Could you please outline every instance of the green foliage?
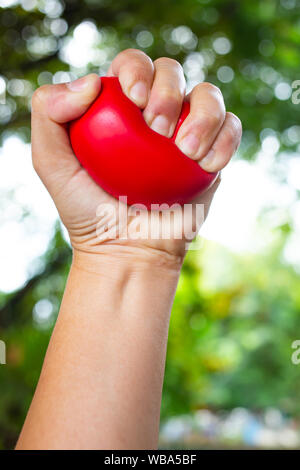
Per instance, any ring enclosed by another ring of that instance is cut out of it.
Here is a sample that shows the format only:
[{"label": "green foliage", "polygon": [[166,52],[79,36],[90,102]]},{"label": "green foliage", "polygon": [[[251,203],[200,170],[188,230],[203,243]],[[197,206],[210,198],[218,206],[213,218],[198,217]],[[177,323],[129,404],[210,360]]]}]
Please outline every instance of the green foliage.
[{"label": "green foliage", "polygon": [[[178,289],[172,317],[170,332],[162,415],[167,417],[179,411],[186,412],[200,408],[224,408],[243,407],[261,409],[273,406],[282,409],[286,414],[299,415],[300,406],[296,391],[300,380],[299,369],[291,362],[292,344],[300,328],[300,305],[299,276],[279,259],[286,236],[280,234],[278,239],[267,252],[254,255],[234,255],[223,248],[208,242],[200,255],[189,253]],[[220,267],[218,272],[212,271],[211,266]]]},{"label": "green foliage", "polygon": [[[241,1],[237,0],[166,0],[157,2],[93,0],[65,0],[63,4],[56,1],[63,6],[56,13],[42,6],[48,2],[37,2],[41,9],[26,11],[20,6],[0,11],[0,46],[1,74],[7,81],[17,78],[26,80],[26,91],[21,95],[8,93],[7,102],[9,109],[2,119],[7,131],[19,132],[24,138],[28,137],[30,95],[37,86],[50,80],[57,71],[71,71],[74,77],[90,71],[104,73],[110,61],[118,51],[128,47],[136,47],[142,49],[154,59],[165,54],[186,63],[185,72],[189,75],[189,65],[186,59],[196,52],[202,52],[204,60],[203,69],[206,79],[221,87],[230,109],[242,118],[245,130],[243,152],[248,158],[253,157],[259,145],[259,133],[264,128],[271,128],[280,133],[297,122],[298,108],[289,101],[279,99],[274,96],[274,87],[281,81],[290,83],[297,79],[298,69],[298,55],[300,39],[298,24],[300,8],[299,0],[294,2],[273,0],[264,1],[252,0]],[[73,34],[76,26],[86,20],[94,22],[101,34],[95,47],[104,54],[91,59],[81,67],[76,67],[62,55],[62,49]],[[219,71],[222,66],[230,67],[234,72],[234,80],[224,83]],[[229,40],[231,45],[228,49],[213,48],[214,40],[224,36]],[[295,142],[283,138],[281,142],[283,148],[291,148]],[[56,15],[66,22],[58,27]],[[140,35],[146,31],[150,36]],[[196,74],[195,79],[203,77]]]},{"label": "green foliage", "polygon": [[[58,226],[56,233],[46,253],[39,261],[40,270],[18,291],[0,297],[0,336],[7,346],[7,364],[0,367],[1,398],[0,403],[0,448],[11,448],[15,444],[32,397],[38,378],[51,333],[51,329],[57,315],[71,259],[71,250],[64,240]],[[53,307],[52,315],[46,322],[36,321],[33,314],[34,308],[41,299],[47,299]]]}]

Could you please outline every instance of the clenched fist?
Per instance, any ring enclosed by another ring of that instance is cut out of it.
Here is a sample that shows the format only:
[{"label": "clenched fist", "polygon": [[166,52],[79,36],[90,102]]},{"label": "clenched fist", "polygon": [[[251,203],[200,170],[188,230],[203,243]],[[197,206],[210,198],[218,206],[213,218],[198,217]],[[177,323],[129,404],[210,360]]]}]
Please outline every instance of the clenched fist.
[{"label": "clenched fist", "polygon": [[[72,150],[67,129],[67,123],[81,116],[101,92],[101,82],[96,74],[92,74],[67,84],[43,86],[34,93],[32,105],[32,147],[34,167],[54,200],[62,220],[68,230],[73,248],[75,253],[130,255],[141,257],[148,257],[158,254],[161,261],[182,260],[187,246],[197,231],[201,223],[193,211],[183,217],[181,207],[172,212],[173,226],[169,231],[170,217],[164,220],[163,214],[153,217],[146,211],[139,213],[116,200],[95,183],[80,164]],[[147,55],[138,50],[129,49],[120,53],[111,64],[107,75],[118,77],[123,91],[132,101],[142,109],[145,121],[156,132],[167,137],[172,137],[184,100],[190,101],[190,112],[180,128],[175,142],[182,152],[199,164],[206,172],[219,172],[227,164],[239,145],[242,131],[240,121],[233,113],[226,112],[222,94],[218,88],[208,83],[200,83],[189,94],[185,95],[185,79],[181,65],[173,59],[159,58],[153,62]],[[205,216],[219,180],[195,201],[194,205],[203,204]]]}]

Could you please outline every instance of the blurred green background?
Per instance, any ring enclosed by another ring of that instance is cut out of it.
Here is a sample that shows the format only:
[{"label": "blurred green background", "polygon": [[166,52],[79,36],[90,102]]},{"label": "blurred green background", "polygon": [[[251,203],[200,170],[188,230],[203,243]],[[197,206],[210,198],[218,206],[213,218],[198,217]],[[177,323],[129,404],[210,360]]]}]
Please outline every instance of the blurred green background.
[{"label": "blurred green background", "polygon": [[300,108],[297,102],[297,82],[300,77],[300,2],[296,0],[165,0],[146,2],[138,0],[0,0],[0,212],[0,339],[6,342],[6,365],[0,365],[0,448],[6,449],[14,446],[32,396],[61,299],[72,253],[66,236],[48,196],[30,167],[30,99],[35,88],[46,83],[62,83],[91,72],[105,74],[110,62],[119,51],[129,47],[142,49],[154,59],[160,56],[170,56],[182,62],[189,89],[202,80],[210,81],[221,88],[228,108],[242,119],[244,130],[243,141],[238,155],[224,177],[220,193],[214,204],[201,249],[191,251],[186,259],[172,313],[162,407],[161,447],[262,447],[285,448],[300,447],[300,364],[292,360],[292,343],[300,337],[300,217],[299,190]]}]

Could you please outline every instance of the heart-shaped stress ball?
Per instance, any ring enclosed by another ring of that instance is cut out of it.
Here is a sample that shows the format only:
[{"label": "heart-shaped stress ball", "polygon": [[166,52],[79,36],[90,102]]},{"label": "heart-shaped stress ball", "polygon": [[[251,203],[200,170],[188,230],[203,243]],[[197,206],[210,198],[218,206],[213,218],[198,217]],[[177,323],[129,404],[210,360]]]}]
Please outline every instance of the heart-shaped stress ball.
[{"label": "heart-shaped stress ball", "polygon": [[145,122],[142,112],[122,91],[117,77],[101,77],[102,86],[100,94],[84,115],[70,124],[70,138],[73,151],[82,165],[90,175],[102,188],[115,197],[126,196],[128,204],[143,204],[151,209],[151,204],[174,203],[184,204],[209,187],[216,178],[216,173],[208,173],[201,168],[199,164],[182,153],[174,143],[177,131],[189,112],[189,103],[184,103],[182,111],[172,138],[167,138],[153,131]]}]

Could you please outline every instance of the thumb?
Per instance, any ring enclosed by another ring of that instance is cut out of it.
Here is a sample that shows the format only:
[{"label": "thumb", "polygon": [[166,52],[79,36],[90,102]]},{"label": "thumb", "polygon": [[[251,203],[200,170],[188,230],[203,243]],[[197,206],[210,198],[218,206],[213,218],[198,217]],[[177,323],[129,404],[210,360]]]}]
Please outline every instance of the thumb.
[{"label": "thumb", "polygon": [[60,175],[61,186],[63,186],[71,176],[81,166],[74,155],[71,147],[67,130],[64,124],[82,115],[92,103],[99,93],[101,86],[101,80],[96,74],[92,74],[67,84],[51,85],[45,85],[37,89],[33,95],[32,104],[32,157],[34,167],[51,194],[52,187],[57,187],[58,181],[57,175]]},{"label": "thumb", "polygon": [[95,99],[99,93],[101,86],[101,81],[97,74],[91,74],[69,83],[49,86],[47,92],[47,109],[49,118],[58,123],[65,123],[81,116]]}]

